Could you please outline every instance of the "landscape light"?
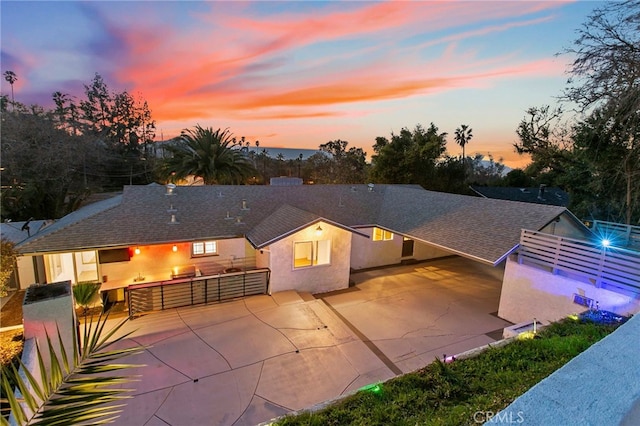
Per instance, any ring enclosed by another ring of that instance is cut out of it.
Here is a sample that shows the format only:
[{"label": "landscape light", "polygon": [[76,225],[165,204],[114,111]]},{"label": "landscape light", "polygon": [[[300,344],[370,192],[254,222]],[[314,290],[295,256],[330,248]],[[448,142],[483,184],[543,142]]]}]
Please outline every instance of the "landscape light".
[{"label": "landscape light", "polygon": [[362,391],[371,393],[375,394],[379,394],[382,392],[382,388],[381,383],[373,383],[360,388],[358,391]]}]

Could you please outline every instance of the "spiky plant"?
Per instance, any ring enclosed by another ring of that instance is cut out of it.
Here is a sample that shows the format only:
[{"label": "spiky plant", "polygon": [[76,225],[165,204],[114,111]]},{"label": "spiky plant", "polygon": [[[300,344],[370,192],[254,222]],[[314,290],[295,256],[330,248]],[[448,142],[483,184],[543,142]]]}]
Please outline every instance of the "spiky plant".
[{"label": "spiky plant", "polygon": [[98,296],[100,285],[99,283],[89,282],[80,282],[72,287],[75,302],[83,308],[83,314],[85,318],[89,307],[94,301]]},{"label": "spiky plant", "polygon": [[[109,315],[100,314],[98,320],[92,323],[85,320],[82,336],[82,345],[78,346],[78,339],[74,333],[72,359],[66,352],[59,329],[56,345],[47,334],[46,341],[49,358],[49,368],[46,368],[42,350],[36,342],[37,367],[32,371],[19,359],[19,364],[24,375],[19,374],[18,369],[13,363],[8,367],[2,367],[2,388],[17,425],[40,425],[103,424],[111,422],[118,417],[131,390],[114,388],[114,386],[134,381],[136,377],[112,374],[137,365],[115,363],[118,359],[141,352],[141,347],[107,350],[108,347],[128,337],[131,332],[111,340],[126,322],[126,317],[109,330],[104,330]],[[14,382],[21,396],[15,396],[10,380]],[[0,417],[0,424],[9,425],[8,420],[4,417]]]}]

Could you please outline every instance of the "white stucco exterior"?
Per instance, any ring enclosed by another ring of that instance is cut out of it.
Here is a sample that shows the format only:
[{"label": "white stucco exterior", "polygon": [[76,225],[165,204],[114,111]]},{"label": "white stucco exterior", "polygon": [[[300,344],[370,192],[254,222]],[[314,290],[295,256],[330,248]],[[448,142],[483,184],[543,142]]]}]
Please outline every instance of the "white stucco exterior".
[{"label": "white stucco exterior", "polygon": [[[301,292],[320,293],[341,289],[349,288],[350,258],[352,239],[352,233],[324,222],[316,223],[273,244],[264,249],[262,256],[268,255],[270,263],[269,267],[271,271],[270,282],[270,292],[277,292],[287,290],[296,290]],[[295,268],[293,260],[294,242],[315,241],[321,241],[330,239],[331,243],[330,263],[323,265]],[[322,229],[322,235],[317,235],[316,230],[319,224]]]},{"label": "white stucco exterior", "polygon": [[432,245],[426,244],[419,241],[414,241],[414,249],[412,258],[418,260],[423,260],[434,259],[453,255],[456,254],[439,248]]},{"label": "white stucco exterior", "polygon": [[576,222],[576,219],[565,212],[557,217],[556,219],[541,229],[540,232],[556,235],[572,238],[583,239],[590,237],[589,231],[583,226]]},{"label": "white stucco exterior", "polygon": [[575,293],[597,301],[600,309],[610,311],[622,315],[627,315],[640,312],[640,294],[627,295],[596,287],[590,283],[559,275],[555,275],[543,269],[521,264],[509,257],[506,264],[499,307],[498,316],[512,322],[517,323],[532,321],[534,317],[539,320],[551,322],[588,309],[573,302]]},{"label": "white stucco exterior", "polygon": [[373,233],[374,227],[362,228],[358,229],[359,232],[369,236],[369,238],[358,235],[353,235],[351,250],[351,267],[355,270],[363,269],[400,263],[401,259],[402,241],[402,236],[394,234],[392,240],[386,241],[373,241]]},{"label": "white stucco exterior", "polygon": [[370,237],[368,238],[357,235],[353,236],[351,252],[351,268],[357,270],[375,267],[399,264],[403,259],[426,260],[447,256],[452,254],[452,253],[418,241],[414,241],[413,251],[410,256],[402,257],[403,236],[398,234],[393,234],[393,239],[386,241],[373,241],[374,226],[369,228],[359,228],[358,231]]}]

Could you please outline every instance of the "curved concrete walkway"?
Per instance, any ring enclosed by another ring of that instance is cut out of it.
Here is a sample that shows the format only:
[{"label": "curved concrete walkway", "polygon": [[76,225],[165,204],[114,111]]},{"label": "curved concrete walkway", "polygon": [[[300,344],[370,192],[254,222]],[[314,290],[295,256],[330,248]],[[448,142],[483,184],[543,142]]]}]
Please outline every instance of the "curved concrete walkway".
[{"label": "curved concrete walkway", "polygon": [[122,386],[134,390],[116,425],[255,425],[292,411],[306,408],[354,391],[362,387],[426,365],[444,353],[455,354],[497,340],[497,332],[508,324],[491,314],[498,307],[500,283],[492,270],[464,259],[449,259],[431,263],[365,272],[353,276],[359,285],[345,291],[324,295],[319,299],[293,292],[278,293],[271,296],[257,296],[222,304],[181,308],[151,314],[128,322],[124,329],[135,331],[121,346],[140,345],[146,348],[143,353],[126,358],[124,362],[147,365],[128,372],[140,375],[140,381]]}]

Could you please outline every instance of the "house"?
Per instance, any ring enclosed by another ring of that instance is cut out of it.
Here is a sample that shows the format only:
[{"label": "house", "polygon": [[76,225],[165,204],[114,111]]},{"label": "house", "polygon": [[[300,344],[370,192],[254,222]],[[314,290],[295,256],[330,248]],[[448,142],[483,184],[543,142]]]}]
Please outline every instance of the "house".
[{"label": "house", "polygon": [[[31,220],[14,222],[7,220],[0,224],[0,237],[3,241],[7,241],[11,243],[15,246],[35,234],[39,232],[51,223],[53,221],[45,220],[41,220],[29,219]],[[19,284],[17,274],[12,273],[7,284],[8,289],[12,290],[26,287]],[[34,282],[29,278],[29,282],[24,284],[27,286]]]},{"label": "house", "polygon": [[480,196],[486,198],[498,199],[559,206],[567,207],[569,204],[569,194],[557,187],[547,187],[545,184],[538,187],[529,188],[511,187],[502,187],[480,186],[474,185],[469,188]]},{"label": "house", "polygon": [[532,204],[427,191],[418,186],[392,185],[204,186],[150,185],[127,186],[121,195],[86,206],[60,219],[18,245],[20,283],[24,287],[31,283],[96,281],[102,283],[102,293],[111,300],[124,300],[126,289],[149,289],[157,283],[189,282],[192,302],[194,295],[193,280],[198,278],[205,287],[204,277],[234,276],[253,270],[268,270],[266,292],[289,290],[318,293],[348,288],[350,271],[456,255],[489,265],[499,265],[518,246],[522,228],[577,238],[589,237],[590,231],[564,207]]}]

